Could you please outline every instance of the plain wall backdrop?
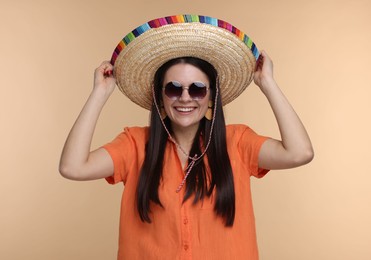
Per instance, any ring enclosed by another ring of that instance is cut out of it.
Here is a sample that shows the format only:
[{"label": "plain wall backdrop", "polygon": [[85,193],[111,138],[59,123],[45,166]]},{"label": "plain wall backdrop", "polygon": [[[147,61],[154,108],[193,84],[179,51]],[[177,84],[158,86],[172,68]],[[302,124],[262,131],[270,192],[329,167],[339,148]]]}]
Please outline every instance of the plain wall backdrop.
[{"label": "plain wall backdrop", "polygon": [[[63,179],[58,172],[59,157],[66,137],[92,88],[94,69],[104,60],[110,59],[113,50],[124,35],[139,25],[151,19],[174,14],[192,13],[213,16],[230,22],[251,37],[259,49],[265,49],[274,61],[276,80],[300,116],[310,135],[315,149],[315,160],[302,168],[270,172],[264,179],[253,180],[253,195],[261,260],[330,260],[371,260],[371,172],[368,165],[370,161],[371,63],[371,2],[364,0],[288,0],[172,1],[158,0],[114,1],[0,0],[0,175],[0,259],[57,260],[116,259],[119,213],[122,185],[110,186],[103,180],[87,182],[76,182]],[[261,134],[279,138],[279,132],[268,102],[253,83],[239,98],[225,108],[227,123],[245,123]],[[125,126],[147,125],[149,116],[148,112],[136,106],[116,89],[101,115],[92,147],[96,148],[113,139]]]}]

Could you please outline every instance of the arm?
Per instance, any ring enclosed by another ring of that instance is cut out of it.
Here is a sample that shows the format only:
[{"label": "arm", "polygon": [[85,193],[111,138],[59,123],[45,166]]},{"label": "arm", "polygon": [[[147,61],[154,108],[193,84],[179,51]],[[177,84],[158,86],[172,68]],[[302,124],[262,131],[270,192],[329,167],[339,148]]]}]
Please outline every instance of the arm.
[{"label": "arm", "polygon": [[259,156],[259,167],[267,169],[285,169],[300,166],[310,162],[313,158],[314,154],[311,142],[303,124],[294,110],[276,83],[273,77],[273,63],[265,52],[263,50],[258,60],[254,77],[254,82],[261,90],[268,100],[270,104],[277,121],[281,137],[281,141],[272,139],[268,140],[262,145]]},{"label": "arm", "polygon": [[90,147],[97,121],[105,103],[112,93],[115,87],[115,80],[112,74],[112,65],[108,62],[104,62],[95,70],[94,79],[94,87],[87,101],[79,115],[68,136],[64,146],[60,160],[59,169],[62,176],[69,179],[78,180],[92,180],[107,177],[113,175],[113,163],[111,158],[107,151],[101,148],[91,152]]}]

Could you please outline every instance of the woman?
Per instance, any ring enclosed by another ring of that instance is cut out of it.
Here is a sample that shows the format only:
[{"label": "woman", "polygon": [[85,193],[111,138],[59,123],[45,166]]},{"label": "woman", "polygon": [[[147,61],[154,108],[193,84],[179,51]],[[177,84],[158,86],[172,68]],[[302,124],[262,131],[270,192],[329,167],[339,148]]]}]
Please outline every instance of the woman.
[{"label": "woman", "polygon": [[[103,62],[95,71],[94,88],[69,135],[62,153],[60,171],[64,177],[76,180],[89,180],[106,178],[109,183],[123,182],[125,186],[121,203],[120,234],[118,259],[258,259],[254,219],[250,188],[250,176],[263,177],[270,169],[285,169],[300,166],[312,160],[313,152],[310,140],[302,123],[277,85],[273,77],[273,63],[263,50],[257,61],[241,56],[236,49],[246,51],[253,57],[254,50],[237,39],[234,28],[225,35],[225,28],[231,28],[219,21],[215,23],[208,17],[197,16],[197,23],[185,15],[182,21],[175,22],[173,16],[147,22],[148,31],[140,27],[132,32],[137,38],[114,55],[112,62]],[[114,141],[94,151],[89,150],[97,120],[102,109],[117,84],[125,94],[136,103],[151,110],[151,121],[149,127],[126,128]],[[281,134],[281,140],[260,136],[244,125],[225,125],[222,106],[237,97],[253,79],[267,98],[275,115]],[[159,28],[167,31],[164,46],[156,46],[148,50],[148,42],[159,33]],[[237,47],[229,53],[224,46],[217,50],[215,28],[223,35],[221,41],[233,34],[228,42],[230,48]],[[139,82],[146,74],[150,75],[138,87],[129,81]],[[242,69],[245,74],[240,76],[232,71]],[[195,50],[191,44],[207,49]],[[209,36],[211,31],[213,35],[205,41],[205,35]],[[177,39],[178,34],[189,36]],[[194,34],[203,36],[194,40]],[[180,43],[185,47],[172,47]],[[140,64],[132,64],[133,59]]]}]

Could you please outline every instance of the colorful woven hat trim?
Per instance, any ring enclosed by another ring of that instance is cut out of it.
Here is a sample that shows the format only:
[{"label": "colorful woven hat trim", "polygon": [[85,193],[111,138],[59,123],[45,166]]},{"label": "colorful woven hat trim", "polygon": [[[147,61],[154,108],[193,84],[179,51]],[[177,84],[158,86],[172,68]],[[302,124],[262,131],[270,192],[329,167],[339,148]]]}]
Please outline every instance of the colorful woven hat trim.
[{"label": "colorful woven hat trim", "polygon": [[119,43],[115,49],[112,56],[111,60],[111,64],[114,64],[121,51],[132,41],[139,36],[145,32],[153,28],[158,28],[166,25],[180,23],[190,23],[197,22],[212,25],[216,27],[223,28],[229,31],[237,36],[252,52],[256,60],[259,56],[259,52],[253,41],[244,33],[237,28],[230,24],[220,19],[214,18],[208,16],[194,15],[177,15],[175,16],[169,16],[152,20],[138,27],[125,36]]}]

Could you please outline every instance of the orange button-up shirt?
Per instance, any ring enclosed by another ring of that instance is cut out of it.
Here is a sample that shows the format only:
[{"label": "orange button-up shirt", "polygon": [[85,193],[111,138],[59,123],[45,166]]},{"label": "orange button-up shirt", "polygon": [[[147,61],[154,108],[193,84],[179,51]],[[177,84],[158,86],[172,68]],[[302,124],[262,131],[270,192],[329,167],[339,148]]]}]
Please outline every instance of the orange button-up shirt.
[{"label": "orange button-up shirt", "polygon": [[136,191],[139,173],[145,156],[145,145],[148,138],[148,127],[141,127],[126,128],[116,139],[103,147],[108,151],[114,162],[114,175],[106,179],[110,183],[123,182],[125,187],[122,195],[119,238],[118,259],[134,260],[139,259],[158,259],[165,260],[190,259],[215,260],[235,259],[258,260],[258,251],[250,186],[250,176],[262,177],[269,171],[258,168],[258,156],[261,146],[267,137],[260,136],[245,125],[229,125],[226,132],[227,136],[227,147],[234,177],[236,211],[233,227],[225,227],[223,220],[214,213],[214,195],[194,205],[192,197],[182,204],[185,188],[176,194],[176,190],[185,176],[177,152],[176,146],[169,140],[166,146],[162,179],[159,186],[159,197],[164,208],[152,203],[150,216],[153,223],[142,222],[136,209]]}]

